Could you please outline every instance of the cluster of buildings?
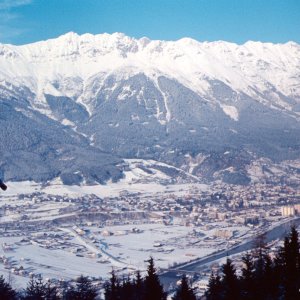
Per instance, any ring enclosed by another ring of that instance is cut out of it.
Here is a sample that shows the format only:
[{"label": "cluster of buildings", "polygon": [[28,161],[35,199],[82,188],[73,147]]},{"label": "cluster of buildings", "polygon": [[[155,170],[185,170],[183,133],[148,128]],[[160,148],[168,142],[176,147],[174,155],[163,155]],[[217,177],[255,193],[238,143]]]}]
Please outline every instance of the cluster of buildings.
[{"label": "cluster of buildings", "polygon": [[300,215],[300,204],[295,204],[297,205],[290,205],[282,206],[281,209],[281,215],[285,217],[295,216],[296,215]]},{"label": "cluster of buildings", "polygon": [[[123,191],[118,197],[101,197],[91,194],[78,197],[70,197],[66,195],[50,195],[39,192],[23,195],[19,195],[15,198],[0,202],[0,237],[17,237],[22,233],[22,238],[17,244],[3,243],[2,250],[4,254],[0,256],[0,265],[15,275],[31,277],[35,272],[34,268],[27,268],[20,264],[13,261],[6,253],[14,251],[14,247],[33,245],[50,250],[65,250],[78,257],[94,257],[100,262],[101,256],[82,245],[74,244],[71,235],[57,229],[64,226],[70,228],[74,233],[98,247],[100,246],[98,239],[89,232],[89,227],[96,227],[101,238],[143,233],[140,224],[160,223],[167,226],[187,226],[196,228],[191,239],[194,243],[201,236],[199,229],[213,232],[210,236],[200,241],[202,246],[218,245],[224,247],[232,245],[243,240],[244,236],[236,235],[236,230],[229,228],[235,226],[245,226],[254,234],[259,231],[265,230],[274,223],[300,214],[300,192],[295,188],[283,185],[257,184],[247,186],[225,185],[220,183],[211,185],[209,189],[202,190],[196,185],[183,192],[172,191],[149,194],[136,193]],[[118,225],[128,225],[132,225],[130,230],[109,230],[104,227]],[[152,245],[160,252],[165,245],[159,241]],[[104,257],[102,263],[107,263]]]}]

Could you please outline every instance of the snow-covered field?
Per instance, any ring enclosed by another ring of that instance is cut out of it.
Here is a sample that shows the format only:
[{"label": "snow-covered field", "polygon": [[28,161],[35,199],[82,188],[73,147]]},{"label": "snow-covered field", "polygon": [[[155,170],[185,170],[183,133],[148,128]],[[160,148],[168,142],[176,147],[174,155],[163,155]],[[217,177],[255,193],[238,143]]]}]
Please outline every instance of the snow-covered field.
[{"label": "snow-covered field", "polygon": [[[6,270],[4,264],[0,264],[0,273],[4,274],[6,278],[14,267],[22,266],[26,270],[33,272],[35,275],[40,274],[45,278],[65,279],[66,280],[73,279],[82,274],[88,276],[93,276],[98,277],[102,275],[107,276],[111,270],[111,266],[109,265],[97,262],[97,258],[78,257],[67,249],[65,250],[49,250],[33,244],[34,245],[26,245],[18,247],[11,251],[0,251],[0,255],[8,257],[11,262],[12,260],[12,267]],[[24,287],[29,280],[29,276],[12,275],[15,287]],[[0,238],[0,243],[11,243],[17,239]]]},{"label": "snow-covered field", "polygon": [[[17,237],[7,236],[0,236],[1,245],[0,256],[7,259],[7,263],[0,263],[0,272],[6,275],[21,267],[28,273],[41,274],[45,278],[52,278],[69,280],[75,278],[81,274],[97,277],[107,278],[112,268],[126,273],[130,273],[136,270],[144,271],[150,256],[154,257],[158,267],[163,268],[170,268],[175,263],[180,263],[204,256],[224,247],[223,243],[218,239],[214,240],[212,236],[215,229],[206,230],[202,228],[196,230],[192,227],[177,225],[167,225],[152,223],[148,224],[111,226],[100,228],[95,226],[85,227],[85,234],[79,235],[71,228],[58,228],[48,237],[44,237],[42,231],[38,234],[22,235]],[[30,277],[17,274],[13,275],[16,286],[24,286]],[[239,235],[244,234],[249,229],[241,228],[231,228]],[[205,237],[211,240],[205,241]],[[139,229],[137,233],[133,230]]]},{"label": "snow-covered field", "polygon": [[202,256],[211,253],[213,249],[199,247],[196,243],[200,241],[200,239],[192,235],[193,231],[193,227],[181,226],[177,225],[173,226],[166,226],[162,224],[143,224],[136,227],[143,232],[137,233],[129,232],[135,227],[131,225],[107,227],[108,228],[103,229],[115,234],[102,238],[102,240],[107,246],[108,251],[113,255],[120,258],[121,260],[126,261],[140,269],[145,269],[145,261],[152,255],[158,263],[160,267],[167,268],[175,262],[181,262],[189,260],[198,256]]},{"label": "snow-covered field", "polygon": [[[48,231],[43,228],[35,228],[33,233],[20,230],[2,230],[0,237],[0,272],[8,278],[10,273],[16,287],[24,287],[28,281],[30,274],[42,274],[43,278],[73,279],[82,274],[97,277],[107,278],[113,267],[126,273],[139,269],[144,271],[147,260],[152,254],[158,262],[159,267],[166,267],[176,262],[187,261],[192,258],[210,253],[211,249],[201,249],[196,245],[188,245],[194,239],[189,236],[193,229],[185,226],[165,226],[161,224],[145,224],[139,225],[140,233],[128,233],[135,225],[114,226],[105,228],[94,227],[88,228],[98,243],[94,244],[89,235],[80,236],[69,226],[52,228]],[[206,185],[199,184],[163,185],[154,182],[146,183],[135,183],[147,174],[139,174],[142,170],[134,167],[140,161],[132,161],[133,168],[126,172],[126,176],[120,183],[110,183],[106,185],[84,186],[65,186],[58,180],[43,186],[34,182],[7,182],[8,190],[0,195],[2,207],[6,209],[5,214],[0,214],[0,223],[7,222],[21,222],[22,214],[26,214],[26,219],[30,221],[48,221],[60,216],[71,216],[72,213],[62,214],[61,209],[72,207],[72,203],[59,201],[39,202],[38,197],[33,195],[40,193],[51,196],[61,196],[72,199],[86,195],[95,195],[99,197],[118,197],[123,193],[143,193],[145,196],[167,194],[185,195],[189,190],[201,189],[207,189]],[[111,236],[104,236],[100,233],[106,230],[116,233]],[[159,180],[163,176],[158,170],[156,175]],[[154,243],[162,243],[163,247],[154,247]],[[38,237],[44,232],[52,235]],[[123,235],[117,233],[127,232]],[[25,194],[25,198],[19,197]]]},{"label": "snow-covered field", "polygon": [[148,183],[136,183],[133,181],[140,177],[144,178],[145,174],[138,174],[136,170],[125,172],[125,178],[116,183],[109,182],[105,185],[93,185],[73,186],[63,185],[59,180],[55,180],[48,184],[49,185],[42,186],[38,183],[26,181],[22,182],[11,182],[7,183],[8,189],[2,197],[7,198],[21,194],[27,194],[39,191],[51,195],[67,195],[70,197],[76,197],[81,196],[84,194],[93,194],[102,197],[114,197],[118,196],[125,191],[131,193],[142,193],[146,195],[165,193],[180,195],[186,195],[187,191],[197,189],[202,190],[206,190],[210,187],[206,184],[196,183],[190,183],[171,185],[162,185],[162,184],[153,182],[153,180]]}]

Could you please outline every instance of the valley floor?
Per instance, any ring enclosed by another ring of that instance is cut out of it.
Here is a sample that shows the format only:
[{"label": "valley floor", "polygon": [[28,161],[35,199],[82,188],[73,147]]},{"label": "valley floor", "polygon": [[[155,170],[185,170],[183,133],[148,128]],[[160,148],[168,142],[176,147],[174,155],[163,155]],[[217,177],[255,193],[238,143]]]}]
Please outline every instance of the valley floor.
[{"label": "valley floor", "polygon": [[0,273],[10,280],[15,288],[24,288],[31,277],[41,275],[54,281],[71,281],[81,274],[90,276],[101,285],[113,269],[119,274],[133,274],[137,270],[145,271],[149,257],[153,256],[160,271],[175,270],[181,265],[229,248],[252,239],[258,234],[288,220],[281,212],[281,207],[269,199],[255,206],[241,207],[231,206],[232,200],[221,201],[226,194],[219,186],[210,186],[202,184],[162,185],[156,183],[146,184],[112,183],[105,186],[63,186],[56,181],[44,186],[28,182],[8,183],[9,188],[7,192],[0,195]]}]

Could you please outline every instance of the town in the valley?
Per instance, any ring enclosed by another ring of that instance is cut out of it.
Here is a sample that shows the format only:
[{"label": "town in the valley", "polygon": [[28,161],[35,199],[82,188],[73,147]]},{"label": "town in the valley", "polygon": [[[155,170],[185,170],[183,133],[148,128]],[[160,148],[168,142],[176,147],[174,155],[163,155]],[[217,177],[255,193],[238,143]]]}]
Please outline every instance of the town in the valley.
[{"label": "town in the valley", "polygon": [[[0,270],[16,288],[25,287],[30,278],[40,276],[61,285],[66,285],[82,274],[91,277],[95,284],[102,286],[112,270],[121,276],[134,275],[137,270],[145,271],[149,256],[154,257],[158,270],[167,289],[172,289],[185,270],[200,294],[204,292],[212,269],[217,270],[229,254],[237,264],[241,263],[242,255],[254,247],[255,239],[262,234],[273,230],[275,234],[266,243],[274,253],[282,243],[280,239],[283,232],[287,232],[291,224],[299,222],[300,208],[300,193],[296,186],[283,184],[259,183],[242,186],[221,183],[205,184],[190,183],[173,185],[149,185],[147,192],[143,192],[146,186],[133,183],[115,190],[117,184],[105,186],[105,191],[90,187],[80,192],[80,187],[71,187],[67,189],[54,184],[44,185],[14,182],[10,185],[8,191],[0,193]],[[164,274],[174,272],[174,278],[164,280]]]}]

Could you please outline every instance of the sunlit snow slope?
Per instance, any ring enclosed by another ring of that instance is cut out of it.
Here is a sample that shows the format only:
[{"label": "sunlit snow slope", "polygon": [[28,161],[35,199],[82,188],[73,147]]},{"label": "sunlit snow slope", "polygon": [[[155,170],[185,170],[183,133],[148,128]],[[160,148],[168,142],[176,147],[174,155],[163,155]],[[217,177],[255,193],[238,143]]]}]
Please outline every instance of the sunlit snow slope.
[{"label": "sunlit snow slope", "polygon": [[[69,33],[55,39],[22,46],[0,45],[0,121],[2,130],[1,137],[3,154],[0,160],[2,173],[8,178],[28,179],[32,163],[37,170],[37,181],[62,176],[67,183],[82,182],[87,178],[103,182],[112,176],[117,180],[123,175],[119,166],[122,158],[155,159],[190,170],[194,175],[213,177],[215,173],[233,167],[238,179],[247,182],[245,167],[254,159],[265,157],[278,160],[299,158],[300,140],[300,46],[293,42],[278,44],[251,42],[239,45],[222,41],[212,42],[200,42],[187,38],[176,41],[152,41],[146,38],[134,39],[119,33],[98,35]],[[103,171],[103,155],[113,156],[107,160],[108,170]],[[82,153],[98,153],[101,159],[86,155]],[[16,169],[21,171],[22,175],[17,175]],[[14,139],[16,133],[21,136]],[[223,155],[229,151],[230,155]]]}]

